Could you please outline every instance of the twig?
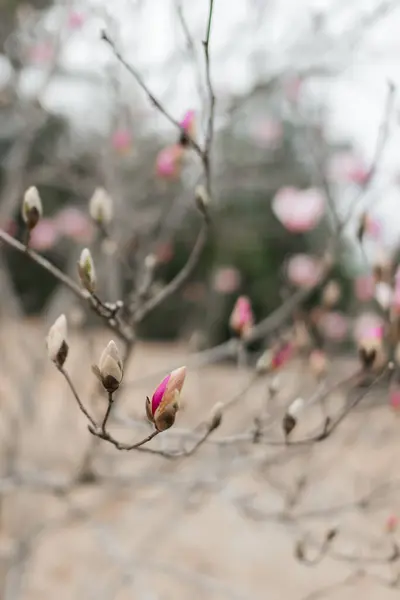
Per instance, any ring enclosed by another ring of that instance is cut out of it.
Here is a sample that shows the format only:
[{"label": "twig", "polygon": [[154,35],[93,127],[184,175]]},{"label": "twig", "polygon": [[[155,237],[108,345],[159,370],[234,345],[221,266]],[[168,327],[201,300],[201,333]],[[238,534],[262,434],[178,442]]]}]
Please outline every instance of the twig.
[{"label": "twig", "polygon": [[[122,443],[117,440],[106,430],[99,430],[96,424],[93,428],[90,424],[88,428],[90,432],[93,435],[110,443],[116,447],[116,449],[123,451],[130,451],[139,448],[150,441],[160,433],[161,431],[155,430],[150,434],[140,441],[133,444],[126,444]],[[155,450],[154,453],[158,453]]]},{"label": "twig", "polygon": [[214,126],[215,98],[211,77],[211,68],[209,48],[212,24],[214,4],[214,0],[210,0],[209,7],[209,11],[205,39],[203,43],[206,67],[206,78],[209,95],[209,115],[206,135],[205,148],[203,154],[203,163],[206,179],[207,191],[211,197],[211,158],[210,156],[213,136]]},{"label": "twig", "polygon": [[74,396],[80,410],[86,417],[90,422],[93,427],[97,428],[97,424],[84,406],[74,385],[67,371],[62,367],[58,367],[58,369],[63,376],[66,380]]}]

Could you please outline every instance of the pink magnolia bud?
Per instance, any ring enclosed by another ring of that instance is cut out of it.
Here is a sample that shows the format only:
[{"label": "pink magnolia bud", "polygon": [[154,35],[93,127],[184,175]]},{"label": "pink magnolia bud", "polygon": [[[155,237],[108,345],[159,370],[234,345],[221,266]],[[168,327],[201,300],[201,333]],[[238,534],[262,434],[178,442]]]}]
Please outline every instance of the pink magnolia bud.
[{"label": "pink magnolia bud", "polygon": [[304,190],[299,190],[292,187],[283,187],[278,191],[273,200],[272,205],[272,209],[275,215],[285,228],[289,231],[295,233],[300,233],[309,231],[315,228],[320,221],[325,211],[325,198],[320,190],[312,188]]},{"label": "pink magnolia bud", "polygon": [[164,149],[158,154],[156,164],[156,172],[158,177],[172,180],[177,179],[180,175],[184,151],[183,147],[177,144],[177,145],[170,146]]},{"label": "pink magnolia bud", "polygon": [[180,144],[185,147],[188,144],[189,138],[195,139],[195,113],[193,110],[189,110],[185,113],[184,117],[179,124],[182,129],[182,132],[180,138]]},{"label": "pink magnolia bud", "polygon": [[271,363],[271,367],[274,371],[284,366],[292,357],[294,352],[294,348],[292,343],[288,342],[281,346],[276,350],[274,351]]},{"label": "pink magnolia bud", "polygon": [[120,128],[115,131],[112,135],[111,139],[111,143],[114,149],[119,153],[123,154],[127,153],[131,149],[132,143],[132,138],[131,134],[129,130]]},{"label": "pink magnolia bud", "polygon": [[237,300],[232,311],[230,319],[230,326],[232,330],[236,333],[241,336],[246,335],[254,325],[254,318],[252,310],[251,303],[250,299],[246,296],[240,296]]},{"label": "pink magnolia bud", "polygon": [[151,400],[147,397],[146,404],[146,413],[148,418],[155,426],[158,431],[162,431],[171,427],[174,423],[176,414],[179,409],[180,405],[179,401],[182,388],[185,380],[186,372],[186,367],[184,366],[173,371],[165,377],[156,389]]}]

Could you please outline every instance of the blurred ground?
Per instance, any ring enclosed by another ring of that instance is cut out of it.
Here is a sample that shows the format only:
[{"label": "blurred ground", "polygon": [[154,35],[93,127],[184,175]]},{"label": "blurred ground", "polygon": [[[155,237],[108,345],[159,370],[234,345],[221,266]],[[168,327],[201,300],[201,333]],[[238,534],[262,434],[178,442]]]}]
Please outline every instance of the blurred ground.
[{"label": "blurred ground", "polygon": [[[398,476],[398,419],[382,401],[383,389],[369,399],[367,411],[356,411],[331,438],[312,447],[270,447],[240,443],[219,446],[214,440],[249,429],[256,414],[265,414],[266,380],[258,382],[228,414],[221,428],[194,455],[173,461],[137,452],[122,453],[101,442],[94,460],[95,481],[74,485],[66,495],[42,490],[37,479],[58,482],[72,478],[93,441],[64,381],[45,357],[43,325],[3,323],[0,333],[2,441],[4,469],[14,439],[19,441],[14,463],[20,472],[36,481],[32,488],[2,484],[0,535],[2,600],[134,600],[225,600],[304,600],[308,594],[344,580],[362,567],[370,576],[310,598],[382,600],[399,598],[399,592],[382,585],[399,570],[398,561],[390,564],[386,558],[392,554],[392,537],[384,531],[386,518],[398,510],[400,483]],[[197,425],[215,402],[235,396],[249,375],[226,365],[189,371],[185,389],[185,406],[174,429],[151,442],[170,448],[177,439],[176,430]],[[188,353],[183,346],[147,344],[138,346],[119,398],[117,413],[137,417],[143,415],[145,394],[150,395],[160,375],[132,388],[128,382],[184,363]],[[98,334],[93,340],[72,335],[68,369],[83,398],[89,398],[93,411],[105,408],[89,366],[97,360],[108,334]],[[316,387],[304,374],[304,365],[299,361],[281,377],[282,397],[267,408],[271,414],[296,395],[309,395]],[[330,526],[339,530],[330,555],[311,567],[300,563],[295,557],[296,542],[307,539],[307,555],[314,559]],[[111,429],[124,440],[140,439],[149,429],[145,423],[127,428],[114,423]],[[334,366],[332,378],[355,368],[346,359]],[[337,409],[342,399],[336,395],[327,409]],[[281,440],[280,426],[271,430],[271,439]],[[320,417],[319,408],[303,426]]]}]

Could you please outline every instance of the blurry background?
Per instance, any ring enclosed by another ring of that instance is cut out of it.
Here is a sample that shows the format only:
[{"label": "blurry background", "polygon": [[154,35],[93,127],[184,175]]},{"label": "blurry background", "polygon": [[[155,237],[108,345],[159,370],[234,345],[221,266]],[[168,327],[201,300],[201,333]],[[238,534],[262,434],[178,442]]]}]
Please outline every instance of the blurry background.
[{"label": "blurry background", "polygon": [[[211,71],[216,101],[213,146],[213,228],[198,268],[185,286],[139,325],[140,349],[127,379],[161,372],[186,360],[189,351],[205,349],[230,338],[229,315],[239,294],[250,296],[257,322],[268,316],[299,288],[312,288],[319,277],[317,260],[324,254],[337,214],[344,223],[332,275],[342,288],[340,300],[319,325],[334,351],[353,344],[351,317],[375,308],[368,264],[383,252],[396,251],[400,232],[399,112],[397,99],[400,8],[397,1],[373,0],[216,0],[211,43]],[[3,568],[0,599],[90,598],[151,600],[173,598],[296,598],[346,575],[341,567],[323,566],[317,575],[293,560],[293,535],[299,536],[297,522],[283,532],[283,522],[291,521],[291,480],[310,467],[310,452],[288,458],[283,482],[268,470],[277,457],[211,445],[200,459],[188,457],[183,465],[141,455],[122,456],[112,449],[97,448],[74,411],[68,390],[47,363],[43,340],[48,324],[65,311],[75,336],[74,375],[98,408],[101,401],[89,371],[107,337],[95,317],[46,271],[0,242],[0,365],[6,374],[0,386],[1,405],[10,407],[10,397],[19,397],[3,424],[5,477],[0,501]],[[131,0],[110,2],[0,2],[0,227],[22,241],[21,197],[28,185],[39,187],[45,215],[33,233],[31,246],[76,279],[76,263],[83,246],[91,247],[99,277],[101,296],[112,302],[133,294],[145,256],[156,256],[154,292],[181,270],[192,248],[200,223],[192,192],[201,178],[201,166],[193,151],[186,150],[181,164],[171,159],[179,134],[154,107],[100,35],[106,29],[127,63],[134,67],[157,98],[178,121],[193,109],[198,140],[203,143],[208,107],[202,44],[208,12],[207,0]],[[382,482],[377,475],[391,478],[392,448],[372,461],[374,474],[364,472],[363,453],[397,435],[393,419],[371,424],[371,415],[355,416],[358,421],[314,458],[312,481],[324,484],[323,473],[329,463],[331,478],[317,497],[305,494],[303,513],[316,511],[313,503],[328,500],[317,516],[330,517],[327,507],[352,502]],[[224,366],[190,374],[187,396],[194,406],[184,416],[192,428],[214,402],[239,392],[247,373]],[[99,185],[105,187],[114,201],[116,216],[107,234],[97,231],[88,213],[88,200]],[[157,382],[157,375],[120,402],[133,419],[142,419],[143,399]],[[287,375],[285,398],[313,391],[313,382],[304,380],[301,361]],[[387,515],[384,511],[376,531],[371,518],[357,515],[348,530],[376,534]],[[373,222],[361,251],[356,238],[359,216],[367,208]],[[266,393],[261,383],[249,400],[250,422]],[[85,476],[59,497],[53,490],[77,471]],[[41,482],[34,491],[19,490],[17,472]],[[41,547],[36,536],[53,519],[58,528],[54,538],[46,537]],[[184,513],[180,539],[162,531]],[[286,572],[289,559],[295,576],[292,583],[273,578],[276,569]],[[364,598],[385,598],[383,588],[370,584]],[[318,289],[302,308],[306,311],[319,305],[322,295]],[[217,557],[229,554],[225,562],[216,558],[215,536],[205,536],[204,525],[222,541]],[[227,422],[227,436],[241,425],[240,413]],[[360,418],[367,419],[370,436],[360,441]],[[163,557],[150,556],[161,538]],[[344,469],[343,464],[357,439],[358,446]],[[344,554],[353,552],[352,541],[346,540]],[[348,366],[345,362],[332,370],[341,374]],[[262,499],[262,509],[253,506],[253,498]],[[93,538],[87,514],[95,519]],[[378,548],[376,563],[388,553]],[[395,89],[389,107],[390,85]]]}]

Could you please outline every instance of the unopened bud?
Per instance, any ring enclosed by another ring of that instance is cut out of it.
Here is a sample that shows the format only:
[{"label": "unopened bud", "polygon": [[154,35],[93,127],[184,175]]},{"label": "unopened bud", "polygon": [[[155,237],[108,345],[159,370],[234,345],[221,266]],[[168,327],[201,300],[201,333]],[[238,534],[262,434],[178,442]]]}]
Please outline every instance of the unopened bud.
[{"label": "unopened bud", "polygon": [[83,249],[78,262],[78,273],[82,284],[91,294],[95,292],[96,286],[96,274],[93,259],[88,248]]},{"label": "unopened bud", "polygon": [[32,186],[26,190],[23,200],[22,211],[22,217],[27,226],[30,232],[36,226],[43,213],[42,202],[38,191],[36,187]]},{"label": "unopened bud", "polygon": [[384,351],[382,339],[378,330],[374,336],[374,330],[372,333],[360,339],[358,348],[360,361],[365,369],[371,369],[378,370],[384,366],[386,356]]},{"label": "unopened bud", "polygon": [[300,413],[304,406],[304,400],[301,398],[296,398],[290,405],[287,410],[282,422],[282,426],[284,431],[285,437],[289,436],[295,427],[297,423],[297,417],[299,413]]},{"label": "unopened bud", "polygon": [[102,187],[97,187],[89,201],[89,213],[92,219],[99,224],[106,225],[112,221],[114,210],[113,205],[113,201],[111,197],[106,190]]},{"label": "unopened bud", "polygon": [[333,308],[337,304],[340,299],[341,295],[341,289],[339,285],[335,280],[330,280],[324,288],[322,294],[322,303],[325,307],[329,308]]},{"label": "unopened bud", "polygon": [[67,357],[69,348],[67,342],[67,321],[65,315],[61,314],[57,319],[49,330],[46,340],[46,344],[49,358],[60,368],[64,365]]},{"label": "unopened bud", "polygon": [[112,339],[103,351],[100,358],[98,366],[93,365],[92,369],[96,376],[98,377],[106,391],[111,394],[115,392],[119,387],[123,377],[123,367],[119,352],[115,343]]},{"label": "unopened bud", "polygon": [[322,378],[326,375],[327,369],[327,358],[325,352],[321,350],[317,349],[311,352],[309,359],[309,363],[312,374],[318,379]]},{"label": "unopened bud", "polygon": [[195,198],[196,204],[199,210],[203,214],[207,214],[210,203],[211,202],[210,197],[206,189],[203,185],[198,185],[195,190]]},{"label": "unopened bud", "polygon": [[209,432],[213,431],[219,427],[222,421],[224,404],[221,402],[217,402],[212,408],[210,414],[210,416],[208,420],[209,426]]}]

